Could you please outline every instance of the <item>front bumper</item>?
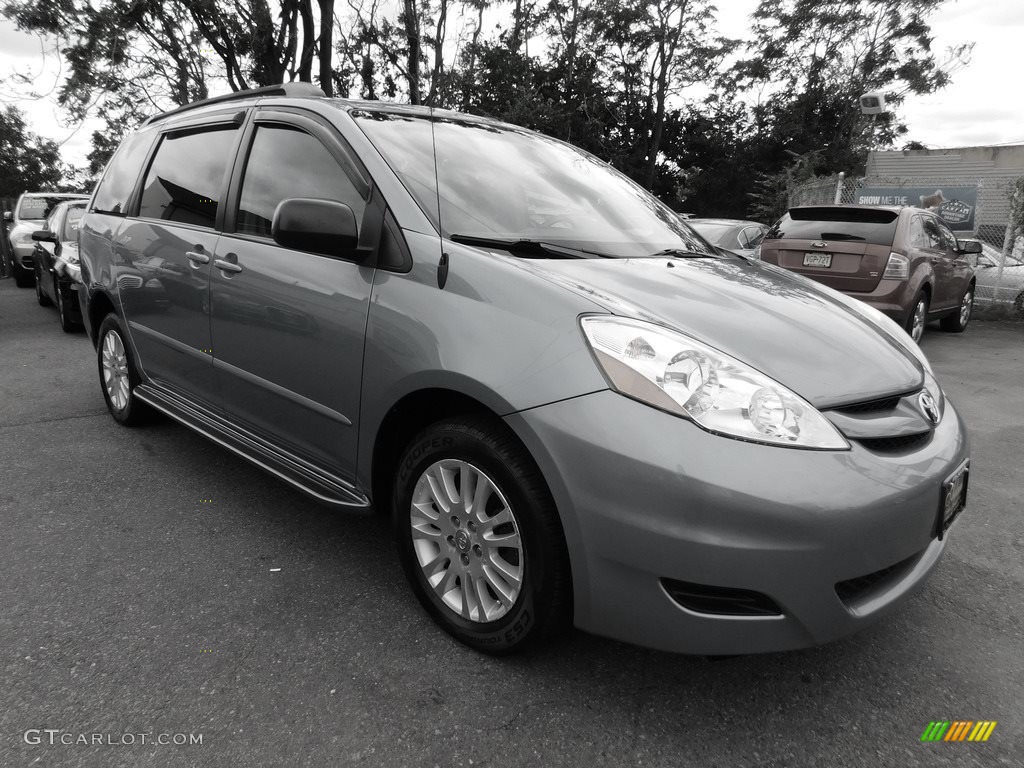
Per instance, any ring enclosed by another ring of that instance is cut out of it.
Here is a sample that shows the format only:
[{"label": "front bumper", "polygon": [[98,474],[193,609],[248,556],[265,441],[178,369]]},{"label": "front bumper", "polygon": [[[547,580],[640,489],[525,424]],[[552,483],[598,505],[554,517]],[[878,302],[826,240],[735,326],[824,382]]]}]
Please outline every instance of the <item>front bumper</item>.
[{"label": "front bumper", "polygon": [[35,246],[34,240],[26,242],[20,241],[11,243],[14,262],[20,267],[26,270],[32,270],[34,265],[33,254]]},{"label": "front bumper", "polygon": [[[661,650],[710,655],[779,651],[824,643],[856,631],[888,612],[925,579],[946,545],[933,537],[943,481],[969,454],[963,422],[948,401],[942,422],[924,445],[899,455],[878,455],[854,442],[850,451],[810,451],[754,444],[712,435],[685,421],[607,390],[507,416],[506,420],[526,444],[549,482],[563,521],[573,571],[576,626],[594,633]],[[782,608],[781,616],[720,616],[688,610],[670,598],[662,579],[763,593]],[[879,572],[886,574],[852,601],[841,599],[835,585]]]}]

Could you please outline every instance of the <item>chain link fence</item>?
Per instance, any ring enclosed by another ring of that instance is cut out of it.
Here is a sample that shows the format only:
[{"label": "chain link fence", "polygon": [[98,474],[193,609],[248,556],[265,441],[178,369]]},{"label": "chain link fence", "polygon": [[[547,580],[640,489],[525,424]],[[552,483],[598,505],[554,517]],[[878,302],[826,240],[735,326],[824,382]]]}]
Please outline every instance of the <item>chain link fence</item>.
[{"label": "chain link fence", "polygon": [[976,313],[986,317],[1009,317],[1024,321],[1024,231],[1019,224],[1015,225],[1015,193],[1018,206],[1024,205],[1021,195],[1024,188],[1024,177],[971,178],[944,176],[901,178],[872,176],[848,179],[839,174],[813,178],[789,190],[788,201],[790,206],[832,204],[857,204],[857,191],[866,188],[882,188],[899,189],[926,188],[938,191],[958,187],[975,187],[977,191],[977,204],[974,214],[974,227],[968,231],[962,230],[955,233],[959,238],[976,238],[982,242],[983,252],[976,260]]}]

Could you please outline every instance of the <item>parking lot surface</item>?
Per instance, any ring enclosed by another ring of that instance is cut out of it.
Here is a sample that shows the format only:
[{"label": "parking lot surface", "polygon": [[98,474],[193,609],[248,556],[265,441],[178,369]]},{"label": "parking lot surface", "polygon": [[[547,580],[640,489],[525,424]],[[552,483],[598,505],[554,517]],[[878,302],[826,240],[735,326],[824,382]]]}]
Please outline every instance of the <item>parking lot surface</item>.
[{"label": "parking lot surface", "polygon": [[[0,279],[0,766],[626,766],[1020,766],[1024,749],[1024,356],[1024,324],[976,323],[961,337],[930,330],[921,343],[971,431],[973,466],[968,507],[954,528],[945,556],[925,588],[894,616],[847,640],[807,651],[714,660],[648,651],[576,632],[558,645],[524,657],[489,659],[456,644],[425,616],[404,582],[386,525],[380,519],[329,510],[169,419],[139,430],[120,427],[107,414],[97,381],[94,351],[85,336],[63,334],[53,309],[38,307],[33,293]],[[922,730],[933,720],[996,720],[998,724],[987,743],[921,743]],[[201,736],[202,744],[154,745],[159,734]]]}]

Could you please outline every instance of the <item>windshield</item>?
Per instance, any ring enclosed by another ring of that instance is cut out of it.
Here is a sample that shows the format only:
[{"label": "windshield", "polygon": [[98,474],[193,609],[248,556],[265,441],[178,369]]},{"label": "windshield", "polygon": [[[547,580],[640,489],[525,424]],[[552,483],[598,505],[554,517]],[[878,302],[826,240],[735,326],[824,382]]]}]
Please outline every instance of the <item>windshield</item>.
[{"label": "windshield", "polygon": [[[988,258],[991,263],[996,265],[1004,260],[1002,252],[996,248],[983,243],[982,245],[983,251],[983,256]],[[1021,266],[1024,262],[1014,256],[1006,255],[1005,260],[1005,266]]]},{"label": "windshield", "polygon": [[85,213],[85,205],[84,205],[69,206],[66,213],[63,229],[59,236],[61,241],[65,242],[70,241],[78,241],[78,233],[82,218]]},{"label": "windshield", "polygon": [[49,217],[54,207],[64,200],[61,198],[36,196],[30,197],[26,196],[22,200],[18,210],[18,220],[44,220]]},{"label": "windshield", "polygon": [[357,111],[352,115],[422,207],[448,237],[542,242],[613,257],[638,257],[672,249],[714,255],[708,245],[670,209],[628,178],[595,157],[565,143],[510,126],[447,117],[435,118],[433,126],[437,173],[431,162],[431,124],[425,117],[411,114]]}]

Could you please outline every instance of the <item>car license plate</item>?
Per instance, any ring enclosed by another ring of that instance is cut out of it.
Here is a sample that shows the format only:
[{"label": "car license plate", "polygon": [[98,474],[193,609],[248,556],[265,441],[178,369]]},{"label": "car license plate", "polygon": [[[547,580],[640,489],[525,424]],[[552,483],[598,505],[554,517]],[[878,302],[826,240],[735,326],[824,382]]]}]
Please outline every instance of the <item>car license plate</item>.
[{"label": "car license plate", "polygon": [[937,536],[941,539],[944,533],[950,526],[954,520],[965,507],[969,475],[969,460],[965,460],[943,483],[937,526]]},{"label": "car license plate", "polygon": [[809,252],[804,255],[803,261],[803,265],[817,267],[830,268],[832,259],[832,255],[827,253],[817,252]]}]

